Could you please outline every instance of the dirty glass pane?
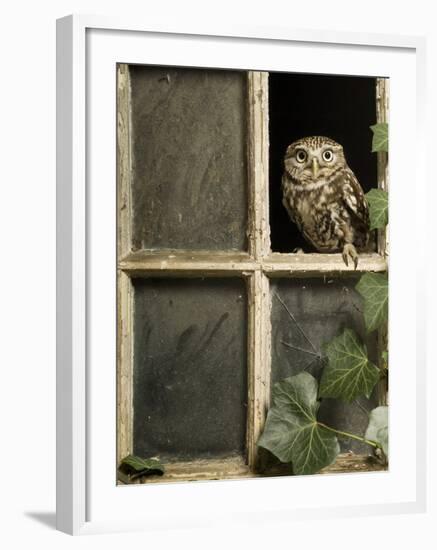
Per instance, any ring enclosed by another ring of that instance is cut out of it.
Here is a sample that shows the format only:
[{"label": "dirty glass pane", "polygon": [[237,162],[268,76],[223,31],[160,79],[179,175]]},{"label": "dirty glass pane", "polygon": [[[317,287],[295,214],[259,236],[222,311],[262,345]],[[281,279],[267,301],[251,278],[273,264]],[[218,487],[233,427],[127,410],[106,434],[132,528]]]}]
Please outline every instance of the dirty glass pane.
[{"label": "dirty glass pane", "polygon": [[[287,279],[272,282],[272,384],[305,370],[319,379],[323,363],[317,356],[322,350],[322,345],[335,337],[345,328],[352,328],[367,346],[369,357],[377,363],[377,334],[373,333],[369,336],[366,332],[363,319],[361,297],[353,288],[358,281],[355,277],[349,278],[331,279],[327,278]],[[323,399],[320,409],[320,419],[330,425],[339,429],[363,435],[367,426],[368,418],[365,410],[369,411],[378,404],[376,390],[370,400],[360,396],[357,403],[347,404],[339,400]],[[357,453],[369,453],[369,447],[359,442],[348,439],[338,439],[343,452],[350,450]]]},{"label": "dirty glass pane", "polygon": [[244,281],[237,279],[135,279],[134,284],[134,430],[134,453],[144,457],[158,456],[166,461],[202,458],[217,458],[244,454],[245,447],[247,396],[246,353],[246,298]]},{"label": "dirty glass pane", "polygon": [[246,134],[246,72],[232,71],[141,66],[130,66],[131,94],[131,133],[132,177],[131,181],[133,213],[132,228],[133,249],[145,249],[242,250],[246,248],[247,195]]}]

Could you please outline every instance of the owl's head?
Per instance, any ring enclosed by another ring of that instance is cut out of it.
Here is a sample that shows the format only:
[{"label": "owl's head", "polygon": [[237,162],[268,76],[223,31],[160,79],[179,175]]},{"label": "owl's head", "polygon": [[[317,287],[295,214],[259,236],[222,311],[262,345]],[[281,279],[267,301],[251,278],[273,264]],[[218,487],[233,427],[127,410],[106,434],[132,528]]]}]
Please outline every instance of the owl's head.
[{"label": "owl's head", "polygon": [[289,176],[300,184],[308,184],[317,182],[330,181],[335,172],[346,166],[346,162],[343,151],[343,147],[332,139],[321,136],[312,136],[300,139],[290,144],[287,149],[284,160],[284,167]]}]

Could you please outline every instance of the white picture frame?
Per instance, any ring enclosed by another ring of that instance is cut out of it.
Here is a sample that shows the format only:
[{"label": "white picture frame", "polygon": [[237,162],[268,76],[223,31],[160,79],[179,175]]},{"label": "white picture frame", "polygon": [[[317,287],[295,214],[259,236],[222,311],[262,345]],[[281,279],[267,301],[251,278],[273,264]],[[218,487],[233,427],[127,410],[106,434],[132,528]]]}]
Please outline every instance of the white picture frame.
[{"label": "white picture frame", "polygon": [[[214,522],[271,519],[314,518],[419,512],[425,510],[427,477],[425,457],[425,313],[423,240],[416,239],[424,223],[412,198],[426,195],[426,179],[423,169],[423,95],[425,87],[425,39],[418,37],[321,32],[307,30],[259,28],[181,28],[159,27],[137,21],[74,15],[57,21],[57,529],[71,534],[206,525]],[[114,475],[115,439],[115,193],[111,188],[106,202],[99,202],[102,181],[115,186],[115,83],[112,87],[111,72],[117,62],[281,70],[346,74],[377,74],[391,77],[390,213],[390,349],[391,367],[390,437],[391,459],[389,472],[340,475],[116,487]],[[417,162],[405,169],[401,162],[407,152],[400,135],[415,137]],[[415,250],[414,264],[403,270],[403,248]],[[401,430],[409,431],[409,448],[402,447]],[[409,209],[410,229],[402,223],[402,213]],[[402,312],[410,319],[407,327],[399,321]],[[408,184],[411,193],[407,195],[399,191]],[[294,51],[293,62],[286,60],[289,52]],[[408,409],[403,405],[407,396],[412,406]]]}]

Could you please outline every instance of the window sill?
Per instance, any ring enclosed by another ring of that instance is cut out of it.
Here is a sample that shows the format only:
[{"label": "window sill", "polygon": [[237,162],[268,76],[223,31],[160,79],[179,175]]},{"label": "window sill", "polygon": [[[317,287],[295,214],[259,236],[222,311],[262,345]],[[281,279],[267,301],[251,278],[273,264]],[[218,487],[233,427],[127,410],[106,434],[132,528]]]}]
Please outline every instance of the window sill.
[{"label": "window sill", "polygon": [[[162,476],[150,476],[137,479],[129,484],[167,483],[172,482],[235,479],[286,476],[290,476],[290,467],[286,464],[280,464],[273,466],[263,473],[252,473],[242,457],[219,460],[201,460],[188,462],[166,463],[166,473]],[[358,455],[351,453],[344,453],[339,455],[333,464],[321,470],[318,474],[331,474],[364,472],[387,471],[388,467],[369,455]],[[118,485],[126,485],[122,480],[118,480]]]}]

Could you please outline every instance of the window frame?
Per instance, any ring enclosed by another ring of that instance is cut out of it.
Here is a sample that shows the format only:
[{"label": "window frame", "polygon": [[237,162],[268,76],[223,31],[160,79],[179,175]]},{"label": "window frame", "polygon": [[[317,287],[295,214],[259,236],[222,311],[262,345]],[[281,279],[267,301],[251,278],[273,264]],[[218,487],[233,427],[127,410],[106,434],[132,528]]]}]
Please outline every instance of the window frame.
[{"label": "window frame", "polygon": [[[361,254],[357,271],[345,265],[340,254],[286,254],[271,251],[269,209],[269,162],[268,71],[247,71],[247,108],[248,128],[247,149],[248,171],[248,252],[226,252],[150,250],[132,251],[131,247],[130,142],[131,117],[130,100],[129,64],[119,63],[117,67],[117,344],[117,465],[124,456],[133,453],[133,347],[134,329],[132,317],[133,311],[133,277],[241,277],[246,281],[248,310],[247,344],[248,350],[248,408],[246,433],[247,463],[243,457],[225,459],[184,461],[166,464],[165,481],[256,477],[260,475],[257,442],[263,428],[270,401],[271,343],[271,307],[270,278],[312,277],[370,272],[386,272],[388,267],[388,231],[378,230],[377,252]],[[326,468],[322,472],[335,472],[375,470],[381,468],[373,464],[369,466],[366,456],[341,454],[333,465]],[[376,122],[386,122],[388,118],[389,81],[385,78],[376,78]],[[379,188],[388,190],[388,170],[387,153],[377,152],[377,179]],[[384,380],[379,387],[379,403],[387,403],[387,388]],[[268,475],[290,473],[280,467],[276,473],[269,470]],[[162,478],[151,477],[146,482],[163,482]]]}]

